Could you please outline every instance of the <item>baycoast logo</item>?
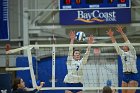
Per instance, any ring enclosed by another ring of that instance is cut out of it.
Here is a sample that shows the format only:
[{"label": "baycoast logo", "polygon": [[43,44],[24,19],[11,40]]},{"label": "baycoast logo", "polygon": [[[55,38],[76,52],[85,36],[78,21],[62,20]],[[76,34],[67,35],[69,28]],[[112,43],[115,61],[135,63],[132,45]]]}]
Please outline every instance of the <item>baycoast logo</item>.
[{"label": "baycoast logo", "polygon": [[116,14],[115,16],[116,12],[115,11],[105,12],[104,12],[97,10],[93,10],[92,12],[80,11],[81,10],[77,11],[77,19],[74,20],[76,21],[80,21],[88,23],[99,22],[100,22],[100,23],[105,21],[106,22],[112,21],[116,21]]}]

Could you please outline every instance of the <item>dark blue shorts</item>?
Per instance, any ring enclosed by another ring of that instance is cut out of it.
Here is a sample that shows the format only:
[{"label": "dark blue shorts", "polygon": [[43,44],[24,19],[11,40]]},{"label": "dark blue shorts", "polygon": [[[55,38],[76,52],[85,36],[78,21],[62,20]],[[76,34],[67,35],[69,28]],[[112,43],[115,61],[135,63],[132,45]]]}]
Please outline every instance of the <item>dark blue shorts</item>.
[{"label": "dark blue shorts", "polygon": [[130,73],[123,73],[123,81],[127,83],[128,83],[133,80],[136,81],[138,81],[139,77],[138,79],[138,74],[136,73],[132,73],[128,72]]},{"label": "dark blue shorts", "polygon": [[[66,83],[66,87],[83,87],[83,84],[81,83]],[[74,90],[70,89],[67,91],[70,91],[74,93],[76,93],[80,91],[82,91],[82,89],[72,89]]]}]

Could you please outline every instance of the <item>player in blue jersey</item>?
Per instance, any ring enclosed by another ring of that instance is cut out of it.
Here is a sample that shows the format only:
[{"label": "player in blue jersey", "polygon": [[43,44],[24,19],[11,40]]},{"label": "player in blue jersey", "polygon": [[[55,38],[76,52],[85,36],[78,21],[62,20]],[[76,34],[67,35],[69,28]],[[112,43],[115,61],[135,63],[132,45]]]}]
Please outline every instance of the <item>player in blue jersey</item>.
[{"label": "player in blue jersey", "polygon": [[[122,47],[122,50],[119,46],[118,44],[117,46],[116,40],[114,36],[114,32],[110,29],[107,33],[110,37],[118,54],[120,55],[122,61],[123,67],[123,74],[122,87],[138,87],[138,77],[137,73],[138,73],[136,65],[137,58],[135,49],[131,44],[127,37],[124,33],[122,29],[124,29],[120,26],[117,27],[117,32],[119,32],[124,40],[125,42],[125,46]],[[136,91],[135,89],[131,89],[127,90],[126,89],[122,90],[122,93],[135,93]],[[127,43],[127,47],[126,45]]]},{"label": "player in blue jersey", "polygon": [[[82,72],[84,64],[88,63],[87,62],[88,57],[90,52],[90,46],[87,47],[86,52],[83,57],[82,59],[81,56],[81,55],[79,50],[75,50],[74,48],[74,51],[72,45],[71,47],[70,45],[69,50],[67,61],[67,68],[68,72],[64,79],[65,84],[66,82],[67,87],[83,87],[83,83],[82,85],[83,79],[83,70]],[[71,40],[70,43],[71,45],[74,44],[75,36],[75,32],[73,31],[71,31],[69,35]],[[80,89],[72,89],[74,90],[68,89],[70,90],[66,90],[66,93],[82,93],[82,90]],[[88,44],[92,44],[94,39],[93,40],[93,36],[92,35],[88,37]]]},{"label": "player in blue jersey", "polygon": [[25,83],[22,78],[17,78],[14,80],[13,89],[12,93],[38,93],[40,89],[41,89],[44,84],[44,82],[41,82],[39,87],[38,85],[33,91],[27,91],[29,90],[25,87]]}]

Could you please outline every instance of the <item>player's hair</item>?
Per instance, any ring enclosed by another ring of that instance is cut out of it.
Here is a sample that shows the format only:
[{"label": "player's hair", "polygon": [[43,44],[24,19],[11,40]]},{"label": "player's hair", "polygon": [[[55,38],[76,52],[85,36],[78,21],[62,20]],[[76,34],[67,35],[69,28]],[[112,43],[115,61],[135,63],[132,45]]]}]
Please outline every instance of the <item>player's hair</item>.
[{"label": "player's hair", "polygon": [[80,49],[73,48],[73,56],[75,52],[75,51],[79,51],[80,53]]},{"label": "player's hair", "polygon": [[127,50],[130,50],[128,46],[125,46],[129,49]]},{"label": "player's hair", "polygon": [[112,89],[108,86],[104,86],[103,89],[103,93],[112,93]]},{"label": "player's hair", "polygon": [[19,77],[15,79],[13,83],[13,90],[17,90],[18,86],[19,83],[20,85],[21,77],[20,79]]},{"label": "player's hair", "polygon": [[130,50],[128,46],[122,46],[122,48],[123,50],[123,47],[127,47],[129,52],[129,50]]}]

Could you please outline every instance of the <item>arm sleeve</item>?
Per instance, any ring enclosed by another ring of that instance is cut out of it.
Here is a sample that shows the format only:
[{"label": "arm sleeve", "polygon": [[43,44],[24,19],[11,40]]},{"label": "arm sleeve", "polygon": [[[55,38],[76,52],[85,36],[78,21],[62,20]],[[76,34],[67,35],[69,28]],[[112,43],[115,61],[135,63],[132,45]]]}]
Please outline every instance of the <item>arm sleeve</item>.
[{"label": "arm sleeve", "polygon": [[29,91],[22,89],[19,89],[15,90],[11,93],[34,93],[36,92],[30,91]]},{"label": "arm sleeve", "polygon": [[119,47],[115,41],[113,44],[116,50],[119,55],[122,55],[123,52],[121,48],[120,49],[120,45]]},{"label": "arm sleeve", "polygon": [[34,89],[34,90],[29,93],[36,93],[40,92],[36,89]]},{"label": "arm sleeve", "polygon": [[[39,91],[36,87],[34,90],[30,91],[29,92],[28,88],[27,88],[23,90],[24,92],[23,93],[38,93]],[[21,93],[23,92],[19,92]]]},{"label": "arm sleeve", "polygon": [[67,59],[67,64],[71,64],[71,60],[73,59],[73,47],[71,45],[69,48],[69,51]]},{"label": "arm sleeve", "polygon": [[128,43],[129,50],[134,54],[136,54],[136,51],[134,47],[130,42],[128,39],[125,43]]},{"label": "arm sleeve", "polygon": [[86,51],[86,52],[83,57],[82,59],[82,63],[85,64],[86,64],[90,53],[90,46],[89,46]]}]

